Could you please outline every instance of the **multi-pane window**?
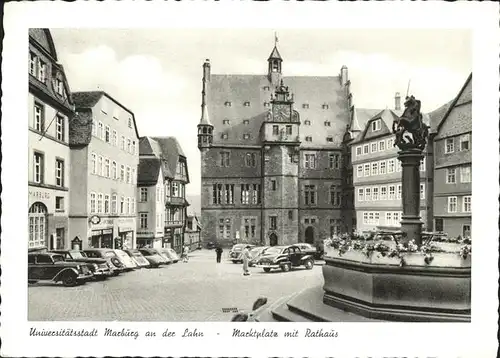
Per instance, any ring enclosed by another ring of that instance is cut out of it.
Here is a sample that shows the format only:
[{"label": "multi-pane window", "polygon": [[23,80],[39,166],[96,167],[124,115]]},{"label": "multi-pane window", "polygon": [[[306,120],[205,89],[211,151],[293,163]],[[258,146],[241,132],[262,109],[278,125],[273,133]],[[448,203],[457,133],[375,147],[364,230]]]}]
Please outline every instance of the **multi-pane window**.
[{"label": "multi-pane window", "polygon": [[454,138],[449,138],[445,140],[445,153],[453,153],[454,151]]},{"label": "multi-pane window", "polygon": [[45,205],[41,203],[34,203],[29,210],[29,247],[36,247],[45,246],[46,242],[47,226],[47,209]]},{"label": "multi-pane window", "polygon": [[44,83],[46,82],[47,72],[47,66],[43,61],[39,60],[38,63],[38,80]]},{"label": "multi-pane window", "polygon": [[180,196],[179,183],[177,182],[173,182],[172,185],[172,196],[174,197],[178,197]]},{"label": "multi-pane window", "polygon": [[234,184],[226,184],[225,187],[225,203],[228,204],[234,204]]},{"label": "multi-pane window", "polygon": [[457,212],[457,198],[456,196],[452,196],[447,198],[448,210],[449,213],[453,213]]},{"label": "multi-pane window", "polygon": [[36,72],[38,59],[36,55],[32,52],[30,52],[29,55],[29,73],[34,76],[36,76]]},{"label": "multi-pane window", "polygon": [[120,165],[120,179],[123,183],[125,180],[125,167],[122,163],[122,165]]},{"label": "multi-pane window", "polygon": [[140,213],[140,228],[143,229],[147,229],[148,225],[148,213]]},{"label": "multi-pane window", "polygon": [[385,141],[379,141],[378,146],[378,151],[384,151],[385,149]]},{"label": "multi-pane window", "polygon": [[117,165],[116,161],[113,161],[112,163],[111,178],[114,180],[116,180],[118,175],[117,170]]},{"label": "multi-pane window", "polygon": [[107,126],[105,128],[105,140],[108,144],[109,143],[111,139],[110,136],[110,128],[111,127]]},{"label": "multi-pane window", "polygon": [[62,187],[63,185],[64,187],[64,161],[60,159],[56,159],[56,186]]},{"label": "multi-pane window", "polygon": [[358,188],[358,201],[364,201],[364,189],[362,188]]},{"label": "multi-pane window", "polygon": [[401,172],[402,171],[402,167],[401,162],[400,160],[396,160],[396,168],[397,172]]},{"label": "multi-pane window", "polygon": [[125,212],[125,199],[122,195],[120,198],[120,214],[124,214]]},{"label": "multi-pane window", "polygon": [[148,194],[148,188],[146,187],[141,187],[140,190],[140,201],[143,202],[147,202]]},{"label": "multi-pane window", "polygon": [[91,213],[95,213],[96,211],[96,194],[94,193],[90,193],[90,211]]},{"label": "multi-pane window", "polygon": [[378,118],[378,120],[374,120],[372,123],[372,130],[375,131],[379,131],[381,128],[381,122]]},{"label": "multi-pane window", "polygon": [[103,158],[102,156],[98,156],[97,169],[97,173],[98,175],[102,175],[103,171]]},{"label": "multi-pane window", "polygon": [[466,151],[470,150],[470,134],[465,134],[460,137],[460,150],[462,151]]},{"label": "multi-pane window", "polygon": [[130,184],[131,182],[131,168],[128,166],[127,165],[126,172],[126,183]]},{"label": "multi-pane window", "polygon": [[44,179],[44,155],[41,153],[35,152],[33,161],[34,161],[33,179],[35,183],[43,183]]},{"label": "multi-pane window", "polygon": [[379,212],[363,212],[363,222],[364,224],[373,225],[377,225],[379,224],[380,214]]},{"label": "multi-pane window", "polygon": [[213,184],[213,204],[221,204],[222,202],[222,184]]},{"label": "multi-pane window", "polygon": [[256,219],[254,218],[244,218],[244,233],[245,239],[251,238],[255,238],[256,232]]},{"label": "multi-pane window", "polygon": [[304,167],[307,168],[314,169],[316,166],[316,155],[314,154],[305,154],[305,156]]},{"label": "multi-pane window", "polygon": [[386,186],[382,186],[381,188],[380,186],[380,200],[386,200],[387,198],[387,188]]},{"label": "multi-pane window", "polygon": [[357,175],[358,179],[359,177],[363,177],[363,167],[362,165],[358,165],[357,168]]},{"label": "multi-pane window", "polygon": [[276,230],[277,228],[277,216],[269,216],[269,228],[272,230]]},{"label": "multi-pane window", "polygon": [[118,146],[118,134],[116,130],[113,130],[112,135],[112,142],[113,146]]},{"label": "multi-pane window", "polygon": [[364,164],[364,176],[366,177],[370,176],[370,164]]},{"label": "multi-pane window", "polygon": [[389,138],[388,140],[387,138],[387,148],[388,150],[392,148],[394,145],[394,140],[393,138]]},{"label": "multi-pane window", "polygon": [[388,159],[388,173],[394,173],[395,171],[395,161],[394,159],[390,159],[389,161]]},{"label": "multi-pane window", "polygon": [[459,180],[463,183],[470,183],[471,181],[471,166],[463,166],[461,167],[460,168],[460,175],[461,179]]},{"label": "multi-pane window", "polygon": [[44,130],[44,113],[43,106],[39,104],[35,104],[34,107],[34,129],[38,131],[43,132]]},{"label": "multi-pane window", "polygon": [[378,175],[378,162],[374,162],[373,164],[372,162],[371,175]]},{"label": "multi-pane window", "polygon": [[106,194],[104,197],[104,212],[105,214],[109,214],[110,210],[110,195]]},{"label": "multi-pane window", "polygon": [[250,184],[241,184],[241,203],[244,204],[249,204],[250,198]]},{"label": "multi-pane window", "polygon": [[377,143],[375,142],[373,143],[371,143],[371,153],[376,153],[378,148]]},{"label": "multi-pane window", "polygon": [[316,189],[315,185],[305,185],[305,191],[304,189],[305,199],[305,205],[315,205],[316,203]]},{"label": "multi-pane window", "polygon": [[220,152],[220,166],[223,167],[229,167],[230,165],[230,152]]},{"label": "multi-pane window", "polygon": [[366,143],[363,147],[363,153],[364,155],[369,154],[369,145],[367,144]]},{"label": "multi-pane window", "polygon": [[125,138],[122,134],[120,144],[120,148],[121,150],[125,150]]},{"label": "multi-pane window", "polygon": [[388,199],[390,200],[394,200],[395,198],[395,185],[391,185],[389,186],[389,190]]},{"label": "multi-pane window", "polygon": [[369,188],[365,188],[365,199],[366,201],[370,201],[372,200],[371,193],[371,188],[367,187]]},{"label": "multi-pane window", "polygon": [[329,168],[334,169],[339,169],[340,165],[340,156],[337,154],[329,154]]},{"label": "multi-pane window", "polygon": [[340,206],[341,202],[341,193],[335,185],[331,185],[330,188],[330,203],[334,206]]},{"label": "multi-pane window", "polygon": [[373,201],[378,201],[379,199],[379,188],[377,187],[373,187],[372,198]]},{"label": "multi-pane window", "polygon": [[357,147],[356,148],[356,156],[361,156],[362,154],[362,148],[363,147],[359,146]]},{"label": "multi-pane window", "polygon": [[386,174],[386,161],[380,161],[379,166],[379,172],[381,175]]},{"label": "multi-pane window", "polygon": [[98,125],[98,136],[102,141],[104,138],[104,127],[102,122],[99,122]]},{"label": "multi-pane window", "polygon": [[449,184],[455,184],[456,182],[456,168],[447,168],[446,171],[446,183]]},{"label": "multi-pane window", "polygon": [[117,194],[113,194],[111,200],[111,212],[112,214],[116,214],[117,212]]},{"label": "multi-pane window", "polygon": [[110,176],[110,161],[107,157],[105,160],[104,169],[104,176],[107,178],[111,177]]},{"label": "multi-pane window", "polygon": [[255,167],[256,165],[256,154],[254,153],[246,153],[245,159],[245,163],[247,167]]},{"label": "multi-pane window", "polygon": [[252,204],[260,204],[261,200],[261,185],[259,184],[253,184],[252,197]]},{"label": "multi-pane window", "polygon": [[97,213],[103,213],[103,194],[99,193],[97,196]]},{"label": "multi-pane window", "polygon": [[471,196],[464,196],[463,199],[463,206],[462,211],[465,212],[471,212]]},{"label": "multi-pane window", "polygon": [[425,199],[425,184],[420,184],[420,199]]},{"label": "multi-pane window", "polygon": [[64,121],[64,117],[60,115],[56,115],[56,139],[60,141],[64,141]]},{"label": "multi-pane window", "polygon": [[402,186],[403,185],[399,184],[397,186],[397,199],[401,199],[402,191]]}]

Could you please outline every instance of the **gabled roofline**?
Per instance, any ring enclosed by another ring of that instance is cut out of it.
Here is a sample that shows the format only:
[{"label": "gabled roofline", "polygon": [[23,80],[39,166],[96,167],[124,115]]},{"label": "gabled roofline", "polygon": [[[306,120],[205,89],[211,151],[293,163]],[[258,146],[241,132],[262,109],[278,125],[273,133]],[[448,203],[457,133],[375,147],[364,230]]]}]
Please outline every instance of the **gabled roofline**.
[{"label": "gabled roofline", "polygon": [[468,85],[472,78],[472,72],[471,72],[464,84],[446,112],[444,116],[443,116],[436,129],[436,134],[438,134],[443,124],[455,106],[466,87]]}]

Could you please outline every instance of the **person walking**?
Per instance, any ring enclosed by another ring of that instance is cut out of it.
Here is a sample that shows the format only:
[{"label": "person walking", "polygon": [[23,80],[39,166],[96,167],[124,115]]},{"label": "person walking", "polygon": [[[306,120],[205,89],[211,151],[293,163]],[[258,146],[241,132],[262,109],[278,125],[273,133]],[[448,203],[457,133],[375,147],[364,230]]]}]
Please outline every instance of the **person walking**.
[{"label": "person walking", "polygon": [[217,245],[215,252],[216,250],[216,262],[219,263],[221,262],[221,259],[223,251],[222,247],[219,245]]},{"label": "person walking", "polygon": [[182,258],[183,256],[183,262],[186,263],[188,262],[189,258],[188,256],[189,252],[189,247],[186,245],[185,244],[183,251]]},{"label": "person walking", "polygon": [[246,246],[243,251],[242,253],[243,265],[243,275],[248,276],[246,275],[250,275],[250,273],[248,269],[248,265],[251,258],[249,251],[250,246]]}]

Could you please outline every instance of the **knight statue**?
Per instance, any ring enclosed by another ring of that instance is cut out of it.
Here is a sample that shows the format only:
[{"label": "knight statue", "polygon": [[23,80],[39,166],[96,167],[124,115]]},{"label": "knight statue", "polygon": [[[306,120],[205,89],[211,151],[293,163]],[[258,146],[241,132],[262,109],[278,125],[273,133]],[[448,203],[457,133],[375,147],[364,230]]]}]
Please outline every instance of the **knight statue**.
[{"label": "knight statue", "polygon": [[423,117],[420,111],[421,106],[421,102],[413,96],[407,96],[404,103],[405,109],[401,117],[394,121],[392,127],[392,131],[395,135],[394,145],[399,147],[400,150],[411,149],[418,149],[423,150],[427,143],[427,139],[429,132],[429,126],[423,122]]}]

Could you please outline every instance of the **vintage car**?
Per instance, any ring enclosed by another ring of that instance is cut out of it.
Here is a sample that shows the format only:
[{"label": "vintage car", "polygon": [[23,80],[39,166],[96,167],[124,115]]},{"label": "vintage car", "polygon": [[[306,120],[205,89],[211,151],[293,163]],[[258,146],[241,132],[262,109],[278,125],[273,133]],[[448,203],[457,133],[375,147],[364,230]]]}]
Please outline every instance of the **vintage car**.
[{"label": "vintage car", "polygon": [[129,250],[131,249],[126,249],[128,250],[124,250],[132,259],[137,265],[139,268],[148,267],[150,266],[150,262],[144,257],[139,250],[135,249]]},{"label": "vintage car", "polygon": [[251,258],[249,261],[249,266],[251,267],[255,266],[260,258],[265,252],[269,247],[270,246],[259,246],[252,248],[249,252]]},{"label": "vintage car", "polygon": [[116,255],[113,249],[95,248],[83,250],[87,257],[94,258],[101,258],[106,260],[112,272],[113,276],[117,276],[121,273],[126,269],[124,265]]},{"label": "vintage car", "polygon": [[173,249],[169,248],[161,248],[163,249],[159,249],[160,253],[164,256],[168,258],[172,263],[176,263],[179,261],[179,257],[178,255]]},{"label": "vintage car", "polygon": [[161,265],[165,265],[170,262],[155,249],[149,248],[142,248],[138,250],[140,251],[140,253],[149,261],[150,265],[150,267],[154,268],[158,268]]},{"label": "vintage car", "polygon": [[65,261],[82,262],[87,263],[89,268],[93,274],[95,279],[101,280],[106,278],[112,275],[112,271],[106,259],[96,258],[92,258],[88,257],[84,252],[76,250],[54,250],[53,253],[59,254],[63,256]]},{"label": "vintage car", "polygon": [[28,283],[35,283],[40,280],[48,280],[56,282],[62,282],[63,285],[68,287],[75,286],[92,278],[93,275],[86,263],[78,262],[65,261],[63,255],[48,252],[50,253],[28,253]]},{"label": "vintage car", "polygon": [[137,269],[138,267],[136,263],[127,253],[122,250],[118,249],[114,249],[113,251],[114,251],[116,255],[123,264],[125,267],[125,271],[129,271]]},{"label": "vintage car", "polygon": [[229,260],[230,260],[235,264],[244,262],[243,261],[242,257],[242,253],[243,249],[247,246],[250,246],[250,250],[254,248],[255,246],[256,245],[244,244],[235,244],[231,249],[229,253]]},{"label": "vintage car", "polygon": [[294,267],[304,266],[307,269],[312,269],[314,265],[314,259],[312,255],[305,252],[301,251],[299,247],[295,245],[290,245],[288,246],[275,246],[266,250],[257,263],[256,267],[263,268],[264,272],[269,272],[273,269],[280,269],[285,272],[289,271]]},{"label": "vintage car", "polygon": [[298,247],[299,247],[301,251],[305,252],[305,253],[313,255],[315,258],[318,252],[318,251],[316,247],[308,243],[298,243],[294,245]]}]

